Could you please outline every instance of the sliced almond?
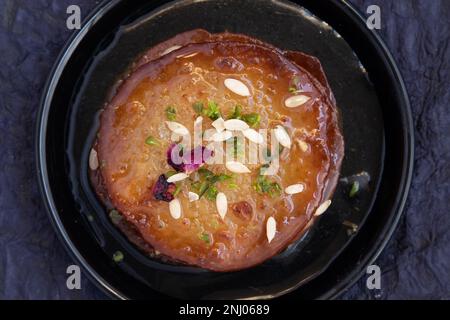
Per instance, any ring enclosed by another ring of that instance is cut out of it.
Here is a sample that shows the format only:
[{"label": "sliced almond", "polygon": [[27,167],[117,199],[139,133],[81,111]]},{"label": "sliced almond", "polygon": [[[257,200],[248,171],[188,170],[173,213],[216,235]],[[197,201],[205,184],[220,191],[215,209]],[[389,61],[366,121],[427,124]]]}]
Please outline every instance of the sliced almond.
[{"label": "sliced almond", "polygon": [[197,55],[199,53],[197,52],[192,52],[194,53],[189,53],[182,55],[177,56],[177,58],[183,58],[185,59],[193,57]]},{"label": "sliced almond", "polygon": [[189,177],[187,174],[183,173],[178,173],[171,176],[167,179],[167,182],[171,183],[181,181]]},{"label": "sliced almond", "polygon": [[224,219],[225,216],[227,212],[228,207],[228,203],[227,198],[225,194],[221,192],[220,191],[217,195],[216,200],[216,204],[217,210],[221,218]]},{"label": "sliced almond", "polygon": [[192,192],[188,192],[188,198],[190,202],[197,201],[199,199],[199,195],[196,193]]},{"label": "sliced almond", "polygon": [[282,125],[277,125],[274,130],[275,136],[281,145],[287,148],[290,148],[291,146],[291,139],[289,135]]},{"label": "sliced almond", "polygon": [[241,120],[237,119],[231,119],[224,122],[224,125],[227,130],[234,131],[243,131],[249,129],[249,125],[245,122]]},{"label": "sliced almond", "polygon": [[208,141],[221,142],[230,139],[233,135],[231,131],[224,130],[226,131],[218,132],[214,133],[213,135],[208,138]]},{"label": "sliced almond", "polygon": [[285,192],[288,194],[292,195],[294,194],[301,193],[304,189],[304,185],[302,184],[294,184],[285,188]]},{"label": "sliced almond", "polygon": [[234,93],[241,96],[250,96],[250,92],[247,86],[241,81],[234,79],[230,78],[226,78],[228,79],[225,79],[224,83],[227,88]]},{"label": "sliced almond", "polygon": [[92,148],[89,155],[89,166],[91,170],[97,170],[99,166],[98,155],[96,150]]},{"label": "sliced almond", "polygon": [[250,173],[251,171],[243,164],[239,162],[235,161],[230,161],[226,162],[226,168],[230,171],[236,173]]},{"label": "sliced almond", "polygon": [[269,217],[266,223],[266,233],[269,244],[272,241],[275,236],[276,232],[276,221],[273,217]]},{"label": "sliced almond", "polygon": [[304,104],[310,100],[310,97],[309,97],[305,95],[296,95],[290,97],[285,100],[285,106],[289,108],[295,108],[300,106]]},{"label": "sliced almond", "polygon": [[197,126],[202,123],[203,119],[202,115],[201,117],[200,115],[199,118],[198,116],[194,122],[194,126]]},{"label": "sliced almond", "polygon": [[180,199],[173,199],[173,200],[169,202],[169,206],[170,214],[174,219],[178,219],[180,218],[182,213],[181,204],[179,200]]},{"label": "sliced almond", "polygon": [[249,140],[255,143],[260,144],[264,143],[264,137],[259,133],[255,130],[250,128],[243,131],[243,135]]},{"label": "sliced almond", "polygon": [[166,121],[166,124],[170,130],[176,134],[183,136],[189,135],[189,131],[186,127],[181,124],[177,122],[170,121]]},{"label": "sliced almond", "polygon": [[302,140],[298,139],[297,140],[296,139],[297,143],[302,151],[305,152],[307,151],[309,146],[308,145],[307,143]]},{"label": "sliced almond", "polygon": [[219,132],[221,132],[225,130],[225,126],[224,123],[225,123],[224,119],[220,117],[221,118],[219,118],[213,122],[212,121],[212,126]]},{"label": "sliced almond", "polygon": [[316,210],[314,214],[314,216],[319,216],[325,212],[329,207],[331,204],[331,200],[327,200],[321,204]]},{"label": "sliced almond", "polygon": [[180,48],[182,47],[178,45],[173,45],[175,46],[172,46],[163,51],[160,55],[161,56],[163,56],[171,52],[179,49]]}]

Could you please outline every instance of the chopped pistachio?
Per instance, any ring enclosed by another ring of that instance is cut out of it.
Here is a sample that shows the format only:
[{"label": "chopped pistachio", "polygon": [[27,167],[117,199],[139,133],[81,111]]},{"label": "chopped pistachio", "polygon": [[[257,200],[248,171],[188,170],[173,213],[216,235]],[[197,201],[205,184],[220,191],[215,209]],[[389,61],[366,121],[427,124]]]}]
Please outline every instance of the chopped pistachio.
[{"label": "chopped pistachio", "polygon": [[357,195],[358,191],[359,193],[360,186],[358,181],[354,181],[352,185],[349,193],[349,197],[352,198]]},{"label": "chopped pistachio", "polygon": [[253,186],[254,186],[255,191],[259,193],[267,193],[271,196],[273,197],[278,196],[280,195],[282,190],[280,186],[277,182],[273,182],[268,179],[267,177],[260,175],[259,175],[256,180],[256,181]]},{"label": "chopped pistachio", "polygon": [[228,186],[228,188],[233,189],[237,189],[238,187],[239,186],[235,183],[229,183]]},{"label": "chopped pistachio", "polygon": [[199,238],[206,243],[209,244],[211,243],[211,238],[210,240],[209,234],[205,233],[203,233],[199,235]]},{"label": "chopped pistachio", "polygon": [[165,111],[166,112],[166,116],[168,120],[172,121],[176,119],[176,111],[175,107],[171,106],[168,106]]},{"label": "chopped pistachio", "polygon": [[278,183],[274,182],[272,182],[272,188],[270,192],[269,192],[272,197],[278,196],[282,195],[281,194],[282,189]]},{"label": "chopped pistachio", "polygon": [[182,184],[180,183],[176,183],[176,188],[173,194],[174,197],[176,197],[180,192],[182,188]]},{"label": "chopped pistachio", "polygon": [[113,255],[113,261],[117,263],[119,263],[123,261],[124,257],[123,253],[120,251],[116,251]]},{"label": "chopped pistachio", "polygon": [[239,104],[234,107],[233,113],[227,118],[230,119],[237,119],[245,121],[250,127],[255,127],[259,125],[260,121],[260,115],[257,113],[242,114],[242,108]]},{"label": "chopped pistachio", "polygon": [[201,183],[199,190],[199,198],[201,198],[203,196],[210,186],[209,182],[205,181]]},{"label": "chopped pistachio", "polygon": [[145,141],[146,144],[149,145],[159,145],[159,141],[155,138],[153,136],[149,136]]},{"label": "chopped pistachio", "polygon": [[209,182],[213,184],[217,182],[222,182],[227,180],[232,179],[232,176],[224,174],[220,174],[218,175],[214,175],[214,176],[209,178]]},{"label": "chopped pistachio", "polygon": [[234,108],[233,112],[229,117],[228,119],[241,119],[242,111],[242,107],[240,105],[236,105]]},{"label": "chopped pistachio", "polygon": [[211,184],[205,193],[205,197],[209,200],[212,201],[216,199],[218,192],[218,190],[216,186],[212,185]]},{"label": "chopped pistachio", "polygon": [[217,103],[213,102],[214,101],[209,101],[208,103],[208,107],[207,109],[203,109],[203,114],[208,117],[212,120],[217,120],[220,116],[220,112]]},{"label": "chopped pistachio", "polygon": [[251,114],[246,114],[242,116],[242,120],[246,122],[250,127],[257,127],[260,123],[260,115],[257,113],[249,113]]},{"label": "chopped pistachio", "polygon": [[209,200],[215,200],[217,195],[218,191],[215,185],[218,182],[222,182],[228,180],[232,178],[232,176],[224,174],[215,174],[211,171],[205,168],[200,168],[198,171],[200,181],[193,182],[190,187],[198,194],[200,199],[204,195]]},{"label": "chopped pistachio", "polygon": [[214,175],[215,174],[211,171],[205,168],[200,168],[198,171],[199,174],[201,178],[205,178],[205,179],[209,177]]},{"label": "chopped pistachio", "polygon": [[193,107],[194,111],[198,114],[202,114],[204,108],[203,103],[199,101],[199,102],[194,103],[192,107]]}]

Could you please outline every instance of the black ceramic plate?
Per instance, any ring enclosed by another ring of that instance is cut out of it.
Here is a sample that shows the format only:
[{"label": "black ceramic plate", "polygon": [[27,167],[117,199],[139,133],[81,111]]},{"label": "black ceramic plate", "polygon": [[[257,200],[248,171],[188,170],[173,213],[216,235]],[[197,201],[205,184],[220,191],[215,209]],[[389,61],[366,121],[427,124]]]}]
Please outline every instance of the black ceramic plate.
[{"label": "black ceramic plate", "polygon": [[[38,170],[42,193],[57,232],[73,257],[82,266],[91,279],[113,296],[121,298],[270,298],[291,292],[287,297],[304,298],[333,298],[358,277],[383,248],[395,227],[403,207],[410,181],[413,147],[412,126],[407,96],[399,73],[387,50],[376,34],[366,28],[365,23],[352,7],[341,1],[302,0],[296,4],[284,1],[250,0],[183,1],[167,3],[163,1],[117,1],[102,4],[68,43],[53,70],[44,95],[38,120],[37,143]],[[304,237],[277,256],[258,266],[238,272],[218,273],[187,266],[170,266],[149,258],[136,249],[110,222],[104,209],[95,196],[87,178],[88,152],[98,124],[98,112],[105,101],[108,91],[136,57],[150,47],[178,33],[196,28],[203,28],[211,32],[227,31],[246,34],[285,49],[303,51],[320,58],[341,111],[346,148],[341,177],[346,177],[365,171],[371,176],[369,186],[352,199],[348,197],[349,186],[342,182],[338,185],[331,207]],[[119,249],[126,256],[120,264],[113,263],[112,256]],[[353,232],[352,225],[358,225],[357,232]]]}]

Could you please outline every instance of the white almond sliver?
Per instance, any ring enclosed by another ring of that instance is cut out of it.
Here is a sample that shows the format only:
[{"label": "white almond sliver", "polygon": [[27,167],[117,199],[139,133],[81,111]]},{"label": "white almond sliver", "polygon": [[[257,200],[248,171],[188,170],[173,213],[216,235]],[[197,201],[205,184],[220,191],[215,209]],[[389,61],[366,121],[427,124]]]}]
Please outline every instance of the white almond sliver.
[{"label": "white almond sliver", "polygon": [[285,106],[289,108],[293,108],[298,107],[304,104],[310,100],[310,97],[309,97],[305,95],[296,95],[290,97],[285,100]]},{"label": "white almond sliver", "polygon": [[241,96],[250,96],[250,92],[247,86],[242,82],[238,80],[230,78],[226,78],[228,79],[225,79],[224,83],[227,88],[234,93]]},{"label": "white almond sliver", "polygon": [[303,184],[294,184],[285,188],[285,192],[290,195],[300,193],[304,190],[304,188]]},{"label": "white almond sliver", "polygon": [[173,199],[169,204],[170,215],[175,219],[179,219],[181,216],[181,212],[182,212],[181,208],[181,204],[179,200],[180,199]]},{"label": "white almond sliver", "polygon": [[236,173],[250,173],[251,171],[243,164],[239,162],[235,161],[230,161],[226,162],[226,168],[230,171]]},{"label": "white almond sliver", "polygon": [[199,195],[196,193],[192,192],[188,192],[188,198],[190,202],[197,201],[199,199]]},{"label": "white almond sliver", "polygon": [[225,123],[224,119],[220,117],[221,118],[219,118],[213,122],[212,121],[212,126],[219,132],[221,132],[225,130],[225,126],[224,123]]},{"label": "white almond sliver", "polygon": [[167,182],[171,183],[181,181],[189,177],[188,176],[188,175],[184,173],[178,173],[171,176],[167,179]]},{"label": "white almond sliver", "polygon": [[209,136],[208,141],[220,142],[225,141],[231,138],[233,135],[231,131],[221,131],[223,132],[218,132],[214,134],[210,137]]},{"label": "white almond sliver", "polygon": [[297,142],[300,148],[303,152],[306,152],[308,149],[308,144],[302,140],[297,140]]},{"label": "white almond sliver", "polygon": [[194,53],[190,53],[182,55],[177,56],[177,58],[183,58],[185,59],[193,57],[197,55],[199,53],[197,52],[192,52]]},{"label": "white almond sliver", "polygon": [[97,170],[99,166],[98,155],[96,150],[95,149],[91,149],[89,156],[89,166],[91,170]]},{"label": "white almond sliver", "polygon": [[221,218],[224,219],[225,216],[227,212],[228,206],[228,204],[227,199],[225,194],[221,192],[220,191],[217,195],[216,200],[216,204],[217,210]]},{"label": "white almond sliver", "polygon": [[232,119],[224,122],[224,125],[227,130],[236,131],[243,131],[249,129],[249,125],[245,122],[241,120],[237,119]]},{"label": "white almond sliver", "polygon": [[314,214],[314,216],[319,216],[325,212],[329,207],[331,204],[331,200],[326,200],[328,201],[323,202],[316,210]]},{"label": "white almond sliver", "polygon": [[189,135],[189,131],[186,127],[181,124],[177,122],[170,121],[166,121],[166,123],[169,129],[173,132],[179,135],[184,136]]},{"label": "white almond sliver", "polygon": [[277,125],[274,130],[275,136],[281,145],[287,148],[290,148],[291,146],[291,140],[289,135],[286,131],[281,125]]},{"label": "white almond sliver", "polygon": [[258,144],[262,144],[264,141],[264,137],[259,133],[255,130],[250,128],[243,131],[243,135],[249,140],[253,142]]},{"label": "white almond sliver", "polygon": [[174,45],[174,46],[168,48],[161,53],[160,56],[163,56],[171,52],[179,49],[180,48],[182,47],[178,45]]},{"label": "white almond sliver", "polygon": [[276,232],[276,221],[273,217],[269,217],[266,224],[266,233],[269,244],[272,241],[275,236]]},{"label": "white almond sliver", "polygon": [[201,117],[200,115],[199,118],[198,116],[194,122],[194,126],[196,126],[202,123],[203,119],[202,115]]}]

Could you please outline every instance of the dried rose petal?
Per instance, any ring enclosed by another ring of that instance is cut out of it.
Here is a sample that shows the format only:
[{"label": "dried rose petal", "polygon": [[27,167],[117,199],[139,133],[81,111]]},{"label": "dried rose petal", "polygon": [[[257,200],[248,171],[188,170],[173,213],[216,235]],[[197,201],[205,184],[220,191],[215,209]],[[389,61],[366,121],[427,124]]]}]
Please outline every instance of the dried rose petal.
[{"label": "dried rose petal", "polygon": [[165,175],[160,175],[153,188],[152,192],[155,199],[164,201],[169,202],[174,199],[173,193],[174,193],[176,189],[176,184],[167,182]]},{"label": "dried rose petal", "polygon": [[190,152],[183,156],[183,160],[184,166],[183,171],[188,174],[193,172],[201,167],[208,159],[212,157],[213,153],[213,151],[208,149],[207,148],[202,146],[198,146],[190,151]]},{"label": "dried rose petal", "polygon": [[169,165],[179,172],[184,172],[183,168],[184,166],[182,158],[182,147],[178,144],[172,144],[169,148],[167,152],[167,160]]},{"label": "dried rose petal", "polygon": [[168,158],[168,164],[174,168],[177,172],[183,172],[188,174],[193,172],[201,167],[207,160],[213,156],[213,151],[210,150],[203,146],[199,146],[184,154],[183,154],[181,146],[176,144],[174,144],[169,147],[167,154]]}]

